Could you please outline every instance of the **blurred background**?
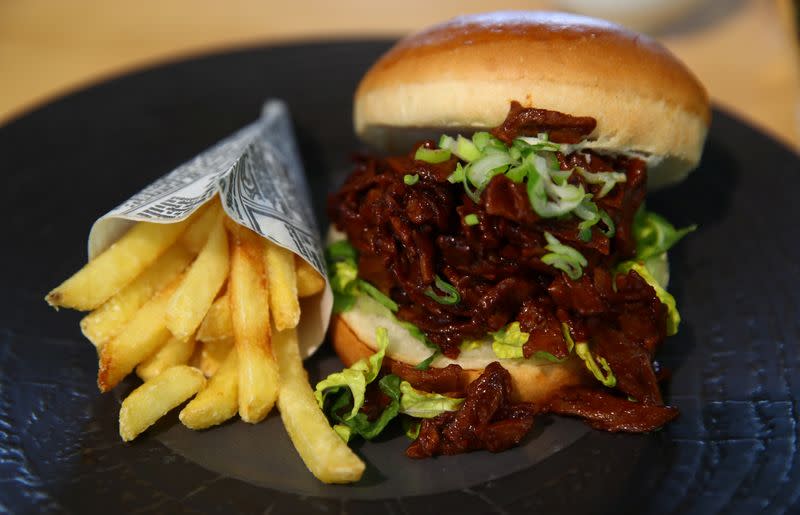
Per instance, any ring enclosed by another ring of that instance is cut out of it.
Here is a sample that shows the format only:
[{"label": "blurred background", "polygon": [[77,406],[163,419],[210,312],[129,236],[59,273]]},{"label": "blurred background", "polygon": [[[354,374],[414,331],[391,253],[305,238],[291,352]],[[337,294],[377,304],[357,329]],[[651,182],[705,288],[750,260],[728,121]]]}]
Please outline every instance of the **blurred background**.
[{"label": "blurred background", "polygon": [[0,0],[0,125],[49,100],[110,77],[159,63],[239,47],[300,40],[335,38],[397,37],[460,14],[501,9],[546,9],[569,10],[611,19],[655,36],[686,63],[708,88],[713,101],[796,149],[800,149],[800,54],[798,44],[797,0],[540,0],[498,2],[489,0],[404,0],[397,2],[381,0],[339,0],[335,2],[304,0],[142,0],[135,2],[116,0]]}]

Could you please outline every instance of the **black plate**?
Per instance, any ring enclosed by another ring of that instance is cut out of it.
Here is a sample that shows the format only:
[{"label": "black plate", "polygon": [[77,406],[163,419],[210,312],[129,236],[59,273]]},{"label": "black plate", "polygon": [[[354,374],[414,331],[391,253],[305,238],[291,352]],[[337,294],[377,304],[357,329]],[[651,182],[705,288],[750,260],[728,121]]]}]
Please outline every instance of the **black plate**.
[{"label": "black plate", "polygon": [[[0,157],[4,185],[0,194],[2,294],[0,298],[0,512],[71,512],[368,513],[742,513],[795,511],[800,498],[800,404],[800,246],[798,236],[800,160],[796,154],[723,112],[716,111],[702,166],[685,183],[653,196],[648,205],[677,224],[699,223],[700,228],[671,253],[674,292],[684,319],[680,333],[668,341],[659,358],[675,372],[666,394],[683,415],[666,429],[652,435],[616,435],[591,431],[564,439],[565,449],[530,457],[527,451],[541,445],[535,438],[505,455],[411,462],[400,459],[388,470],[370,461],[365,484],[328,488],[309,481],[283,435],[274,441],[249,434],[239,451],[280,449],[279,456],[256,471],[232,470],[210,462],[215,435],[245,424],[235,423],[207,433],[194,444],[172,416],[132,444],[122,444],[117,433],[118,397],[96,392],[94,349],[80,336],[77,313],[54,313],[42,300],[46,291],[83,265],[87,232],[95,218],[158,176],[255,118],[265,97],[281,97],[289,102],[321,225],[325,194],[347,169],[350,151],[358,147],[351,131],[351,95],[359,77],[389,41],[310,44],[246,50],[167,65],[125,77],[66,97],[0,128]],[[358,452],[367,457],[401,451],[404,441],[400,437],[360,446]],[[332,359],[328,350],[308,362],[315,374]],[[560,423],[541,422],[538,438],[549,438]],[[266,469],[285,481],[252,480]],[[275,416],[262,427],[281,427]],[[398,490],[384,487],[401,477]],[[207,468],[194,463],[199,452]]]}]

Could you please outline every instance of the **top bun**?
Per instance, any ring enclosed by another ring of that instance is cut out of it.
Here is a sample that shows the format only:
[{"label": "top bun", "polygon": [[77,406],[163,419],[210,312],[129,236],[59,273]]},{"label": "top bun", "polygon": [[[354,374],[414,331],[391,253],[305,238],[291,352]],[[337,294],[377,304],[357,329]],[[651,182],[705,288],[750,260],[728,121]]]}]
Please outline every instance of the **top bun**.
[{"label": "top bun", "polygon": [[503,122],[514,99],[525,106],[596,118],[597,127],[589,137],[591,147],[602,152],[634,152],[648,159],[651,188],[680,181],[698,164],[711,117],[707,93],[694,75],[670,52],[650,38],[605,21],[571,14],[548,12],[499,12],[459,17],[403,39],[379,59],[364,76],[355,94],[354,119],[356,132],[366,142],[386,151],[407,150],[409,144],[421,138],[437,136],[441,132],[471,132],[495,127]]}]

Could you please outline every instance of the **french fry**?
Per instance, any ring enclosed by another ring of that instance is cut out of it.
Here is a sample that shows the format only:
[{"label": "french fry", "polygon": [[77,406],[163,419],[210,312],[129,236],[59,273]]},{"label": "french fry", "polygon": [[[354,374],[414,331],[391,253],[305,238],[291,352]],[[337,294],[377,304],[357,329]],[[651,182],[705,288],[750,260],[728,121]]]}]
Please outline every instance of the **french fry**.
[{"label": "french fry", "polygon": [[194,219],[193,221],[182,235],[180,239],[181,243],[189,250],[195,254],[200,253],[208,238],[222,210],[217,196],[200,208],[200,210],[193,215]]},{"label": "french fry", "polygon": [[244,422],[255,423],[265,418],[274,405],[278,390],[278,369],[271,351],[271,334],[267,288],[263,268],[262,244],[258,236],[247,229],[232,224],[234,242],[228,290],[233,330],[239,361],[239,414]]},{"label": "french fry", "polygon": [[169,368],[156,377],[147,381],[132,392],[122,403],[119,416],[119,423],[120,435],[124,441],[131,441],[171,410],[178,406],[194,395],[204,387],[206,380],[202,373],[198,369],[183,365]]},{"label": "french fry", "polygon": [[168,339],[168,341],[163,346],[136,367],[136,373],[144,382],[155,377],[165,370],[174,366],[187,364],[194,351],[195,345],[195,339],[193,336],[183,339],[173,336]]},{"label": "french fry", "polygon": [[320,274],[303,259],[295,255],[297,286],[298,296],[302,298],[312,296],[322,291],[325,286],[325,280]]},{"label": "french fry", "polygon": [[179,419],[186,427],[196,430],[203,429],[220,424],[235,416],[238,410],[238,384],[239,380],[238,359],[237,353],[234,348],[228,355],[222,365],[210,380],[205,388],[180,412]]},{"label": "french fry", "polygon": [[118,334],[139,308],[159,290],[163,288],[189,265],[193,256],[179,244],[174,244],[140,275],[98,308],[83,318],[80,323],[83,334],[98,348],[105,342]]},{"label": "french fry", "polygon": [[326,483],[346,483],[358,481],[361,477],[366,465],[354,454],[348,446],[332,429],[316,401],[300,356],[296,330],[290,329],[274,334],[273,347],[278,364],[281,382],[278,400],[278,406],[283,423],[297,451],[310,471],[320,480]]},{"label": "french fry", "polygon": [[229,268],[229,254],[227,238],[220,213],[206,243],[186,273],[184,279],[171,298],[166,313],[166,325],[172,334],[180,338],[187,338],[195,332],[211,306],[218,292],[225,281]]},{"label": "french fry", "polygon": [[198,366],[208,378],[215,374],[235,345],[233,336],[228,337],[230,338],[202,342],[202,346]]},{"label": "french fry", "polygon": [[85,311],[94,309],[105,302],[140,274],[175,242],[191,222],[192,218],[172,224],[161,224],[145,222],[138,222],[116,242],[47,295],[46,300],[51,306],[72,308]]},{"label": "french fry", "polygon": [[233,335],[233,331],[231,323],[230,306],[229,298],[226,294],[216,299],[206,314],[197,332],[197,339],[206,342],[231,339]]},{"label": "french fry", "polygon": [[120,333],[101,347],[98,377],[98,386],[103,393],[109,391],[134,369],[134,367],[147,358],[168,340],[171,335],[165,324],[164,317],[169,299],[182,279],[179,275],[172,283],[144,304]]},{"label": "french fry", "polygon": [[297,290],[297,281],[295,271],[294,256],[292,252],[265,240],[264,244],[265,268],[268,286],[270,308],[276,329],[280,331],[296,327],[300,317],[300,309]]}]

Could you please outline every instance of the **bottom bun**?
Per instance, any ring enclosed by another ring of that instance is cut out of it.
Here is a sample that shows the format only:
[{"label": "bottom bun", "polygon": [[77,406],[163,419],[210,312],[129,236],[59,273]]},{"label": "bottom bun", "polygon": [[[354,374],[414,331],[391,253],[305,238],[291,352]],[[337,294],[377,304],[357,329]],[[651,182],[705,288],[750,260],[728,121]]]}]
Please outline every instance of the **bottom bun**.
[{"label": "bottom bun", "polygon": [[[546,401],[561,388],[574,385],[591,383],[591,379],[581,361],[573,355],[563,363],[553,363],[541,360],[505,359],[496,359],[512,376],[512,401],[541,403]],[[374,354],[376,345],[374,341],[366,342],[357,336],[355,328],[351,328],[344,316],[336,315],[332,318],[330,332],[335,351],[346,366],[350,366],[357,361]],[[462,389],[480,375],[484,368],[461,368],[459,382]],[[393,362],[404,363],[392,357],[392,347],[391,343],[384,360],[384,368],[395,371],[398,367],[393,367]],[[452,364],[459,364],[459,360],[447,360]],[[395,321],[386,319],[387,324],[391,324]],[[405,363],[413,367],[418,363]]]}]

